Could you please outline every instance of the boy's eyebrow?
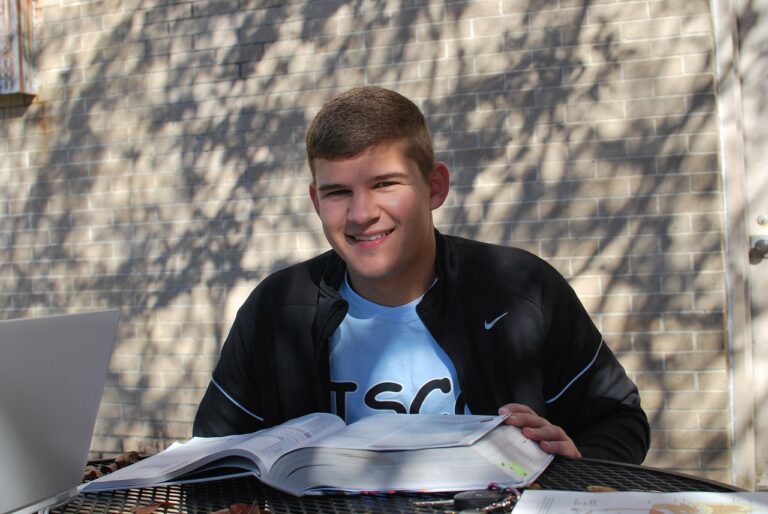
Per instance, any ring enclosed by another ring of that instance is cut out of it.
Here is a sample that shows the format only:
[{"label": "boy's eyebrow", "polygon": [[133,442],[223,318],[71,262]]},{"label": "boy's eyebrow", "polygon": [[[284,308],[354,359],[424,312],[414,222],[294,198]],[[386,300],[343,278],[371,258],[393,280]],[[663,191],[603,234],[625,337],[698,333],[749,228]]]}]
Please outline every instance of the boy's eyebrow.
[{"label": "boy's eyebrow", "polygon": [[376,182],[385,181],[389,179],[408,177],[408,173],[397,171],[393,172],[384,173],[373,177],[368,182]]},{"label": "boy's eyebrow", "polygon": [[315,188],[319,191],[323,191],[332,190],[343,189],[347,187],[349,187],[343,184],[326,183],[328,184],[320,184]]}]

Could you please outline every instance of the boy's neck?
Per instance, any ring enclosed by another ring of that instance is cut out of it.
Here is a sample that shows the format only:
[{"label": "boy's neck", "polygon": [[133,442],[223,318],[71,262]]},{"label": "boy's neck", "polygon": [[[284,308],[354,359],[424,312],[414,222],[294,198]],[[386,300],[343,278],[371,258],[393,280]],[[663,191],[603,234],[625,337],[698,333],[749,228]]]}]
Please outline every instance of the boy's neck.
[{"label": "boy's neck", "polygon": [[349,283],[353,290],[362,297],[377,304],[392,307],[406,304],[424,295],[434,283],[436,276],[435,266],[436,244],[434,244],[423,258],[424,265],[405,273],[400,273],[396,278],[384,277],[377,279],[366,278],[355,274],[351,270],[347,270]]},{"label": "boy's neck", "polygon": [[395,284],[391,282],[387,282],[380,284],[376,282],[355,280],[353,277],[349,277],[349,283],[353,290],[360,296],[371,302],[384,306],[393,307],[404,305],[422,296],[427,292],[434,282],[436,276],[433,269],[432,273],[417,281],[411,281],[407,284]]}]

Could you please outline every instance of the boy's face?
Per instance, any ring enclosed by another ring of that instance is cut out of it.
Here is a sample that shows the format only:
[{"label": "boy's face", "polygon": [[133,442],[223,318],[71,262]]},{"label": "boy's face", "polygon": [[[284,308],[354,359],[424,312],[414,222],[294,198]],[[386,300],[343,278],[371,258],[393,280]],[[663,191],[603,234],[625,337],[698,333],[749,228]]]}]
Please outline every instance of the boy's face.
[{"label": "boy's face", "polygon": [[448,171],[444,164],[438,163],[426,181],[415,162],[405,156],[402,143],[393,143],[374,147],[353,158],[333,161],[315,159],[315,181],[310,186],[310,195],[329,243],[346,263],[353,288],[362,296],[372,301],[386,305],[399,305],[415,299],[426,291],[434,277],[435,244],[431,211],[442,204],[448,192]]}]

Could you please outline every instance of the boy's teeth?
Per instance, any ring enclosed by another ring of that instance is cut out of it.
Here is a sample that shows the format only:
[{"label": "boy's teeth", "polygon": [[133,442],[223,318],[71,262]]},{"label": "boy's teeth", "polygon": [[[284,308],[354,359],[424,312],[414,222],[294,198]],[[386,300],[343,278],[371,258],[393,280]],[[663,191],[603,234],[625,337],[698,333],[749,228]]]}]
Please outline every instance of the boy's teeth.
[{"label": "boy's teeth", "polygon": [[379,233],[381,234],[377,234],[368,236],[356,236],[355,239],[359,241],[370,241],[378,239],[385,236],[387,234],[385,233]]}]

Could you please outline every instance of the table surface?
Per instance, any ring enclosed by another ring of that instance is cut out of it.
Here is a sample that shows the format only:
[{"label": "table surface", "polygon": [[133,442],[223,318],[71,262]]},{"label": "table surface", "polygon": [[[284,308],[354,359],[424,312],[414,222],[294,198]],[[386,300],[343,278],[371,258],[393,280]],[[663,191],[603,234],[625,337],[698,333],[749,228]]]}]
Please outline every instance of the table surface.
[{"label": "table surface", "polygon": [[[230,505],[238,503],[252,504],[256,501],[261,509],[267,508],[271,514],[287,513],[296,514],[341,514],[363,512],[374,514],[407,513],[436,513],[445,510],[428,507],[413,507],[413,500],[448,498],[452,495],[430,495],[408,494],[347,496],[341,495],[297,498],[277,491],[262,484],[255,478],[245,477],[189,485],[127,490],[95,494],[82,494],[65,506],[53,511],[58,514],[111,513],[130,512],[141,506],[161,505],[153,512],[166,513],[210,513],[228,509]],[[557,457],[537,481],[535,487],[554,490],[587,491],[595,487],[610,488],[619,491],[653,491],[657,492],[702,491],[726,492],[741,490],[733,486],[688,475],[652,468],[586,459],[570,459]]]}]

